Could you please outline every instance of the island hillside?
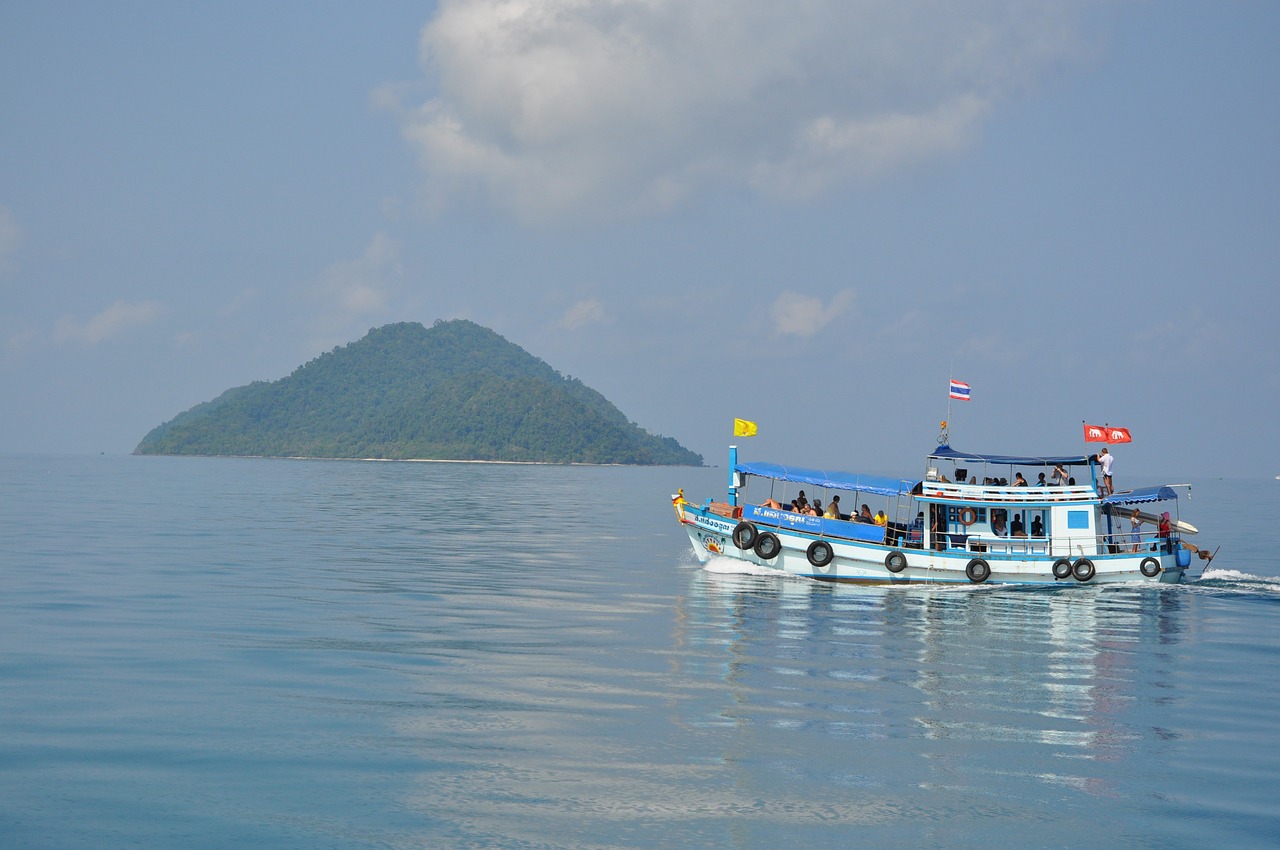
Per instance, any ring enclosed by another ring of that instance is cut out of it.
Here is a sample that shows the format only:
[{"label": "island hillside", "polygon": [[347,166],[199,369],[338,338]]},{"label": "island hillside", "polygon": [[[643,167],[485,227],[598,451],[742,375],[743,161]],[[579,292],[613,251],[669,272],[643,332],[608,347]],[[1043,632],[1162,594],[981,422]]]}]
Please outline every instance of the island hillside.
[{"label": "island hillside", "polygon": [[651,434],[630,421],[602,395],[574,378],[567,377],[491,330],[466,320],[438,321],[429,329],[418,323],[398,323],[371,330],[364,338],[319,356],[278,381],[253,383],[232,389],[175,417],[147,434],[133,453],[144,455],[216,455],[288,457],[469,460],[650,465],[702,465],[702,457],[669,438]]}]

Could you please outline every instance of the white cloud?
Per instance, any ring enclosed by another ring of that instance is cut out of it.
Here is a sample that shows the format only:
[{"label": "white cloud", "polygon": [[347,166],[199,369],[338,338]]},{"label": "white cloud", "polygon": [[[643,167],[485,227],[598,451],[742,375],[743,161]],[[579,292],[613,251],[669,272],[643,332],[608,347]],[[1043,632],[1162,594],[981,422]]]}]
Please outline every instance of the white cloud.
[{"label": "white cloud", "polygon": [[383,311],[387,307],[390,291],[401,271],[398,244],[383,232],[374,235],[362,256],[354,260],[335,264],[327,269],[321,277],[320,292],[327,309],[340,322]]},{"label": "white cloud", "polygon": [[808,197],[854,180],[874,178],[965,148],[1000,100],[1034,86],[1046,69],[1080,55],[1079,19],[1088,5],[1070,0],[976,0],[923,4],[892,0],[810,0],[802,5],[756,0],[445,0],[420,36],[423,62],[439,93],[423,104],[396,107],[401,97],[385,86],[375,97],[398,110],[405,134],[419,154],[430,194],[438,203],[468,188],[526,219],[666,208],[707,185],[748,185],[771,196]]},{"label": "white cloud", "polygon": [[6,359],[16,358],[35,348],[42,335],[35,330],[27,329],[10,336],[5,342],[5,349]]},{"label": "white cloud", "polygon": [[15,215],[7,206],[0,205],[0,273],[5,273],[13,270],[16,265],[16,256],[24,238],[24,233]]},{"label": "white cloud", "polygon": [[821,331],[832,321],[847,311],[853,305],[854,293],[846,290],[835,294],[829,303],[825,304],[818,298],[788,291],[781,294],[772,305],[771,312],[777,334],[810,337]]},{"label": "white cloud", "polygon": [[565,330],[575,330],[589,324],[602,322],[605,318],[605,312],[602,304],[598,299],[591,298],[580,301],[570,307],[563,316],[560,323]]},{"label": "white cloud", "polygon": [[162,307],[157,301],[132,302],[118,301],[83,322],[72,316],[65,316],[56,322],[53,331],[53,338],[56,343],[78,343],[86,345],[95,345],[135,328],[151,324],[161,315]]},{"label": "white cloud", "polygon": [[217,315],[221,318],[229,318],[239,314],[255,301],[261,297],[261,293],[255,288],[247,288],[217,309]]},{"label": "white cloud", "polygon": [[321,350],[351,341],[360,330],[367,329],[369,323],[386,319],[402,273],[399,244],[385,233],[377,233],[370,240],[363,253],[355,259],[336,263],[326,268],[308,290],[313,312],[306,319],[311,335],[305,350]]}]

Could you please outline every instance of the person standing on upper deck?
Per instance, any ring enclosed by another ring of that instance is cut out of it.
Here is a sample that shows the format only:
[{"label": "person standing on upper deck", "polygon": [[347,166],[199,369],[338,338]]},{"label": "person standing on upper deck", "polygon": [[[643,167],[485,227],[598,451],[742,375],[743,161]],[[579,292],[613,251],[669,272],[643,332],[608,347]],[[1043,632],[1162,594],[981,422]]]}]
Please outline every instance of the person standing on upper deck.
[{"label": "person standing on upper deck", "polygon": [[1068,477],[1063,465],[1059,462],[1055,467],[1050,477],[1051,483],[1055,486],[1066,486],[1068,482]]},{"label": "person standing on upper deck", "polygon": [[1104,446],[1098,456],[1098,462],[1101,468],[1103,488],[1105,491],[1103,495],[1112,495],[1114,491],[1112,475],[1113,457],[1109,452],[1108,448]]}]

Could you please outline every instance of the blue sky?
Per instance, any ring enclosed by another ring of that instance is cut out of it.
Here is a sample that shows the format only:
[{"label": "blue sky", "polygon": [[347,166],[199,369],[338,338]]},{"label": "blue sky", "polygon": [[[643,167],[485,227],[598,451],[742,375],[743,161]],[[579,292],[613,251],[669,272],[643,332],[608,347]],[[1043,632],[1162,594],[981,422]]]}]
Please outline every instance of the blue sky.
[{"label": "blue sky", "polygon": [[1135,442],[1117,449],[1117,478],[1280,475],[1275,426],[1280,380],[1276,286],[1280,263],[1280,5],[1272,2],[985,2],[610,0],[438,3],[7,3],[0,13],[0,452],[127,453],[151,427],[235,385],[276,378],[383,323],[464,317],[485,325],[603,393],[633,420],[722,463],[734,416],[760,423],[742,450],[756,459],[905,474],[918,470],[946,412],[949,374],[973,384],[973,400],[952,409],[952,444],[974,451],[1065,453],[1082,450],[1080,421],[1129,426]]}]

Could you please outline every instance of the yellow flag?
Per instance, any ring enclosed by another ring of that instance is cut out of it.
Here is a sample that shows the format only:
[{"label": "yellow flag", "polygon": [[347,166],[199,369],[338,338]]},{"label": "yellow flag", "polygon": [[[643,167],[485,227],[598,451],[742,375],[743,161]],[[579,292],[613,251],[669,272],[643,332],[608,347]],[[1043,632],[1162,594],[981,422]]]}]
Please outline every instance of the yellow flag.
[{"label": "yellow flag", "polygon": [[734,436],[739,436],[748,437],[757,435],[757,426],[755,422],[735,418],[734,423]]}]

